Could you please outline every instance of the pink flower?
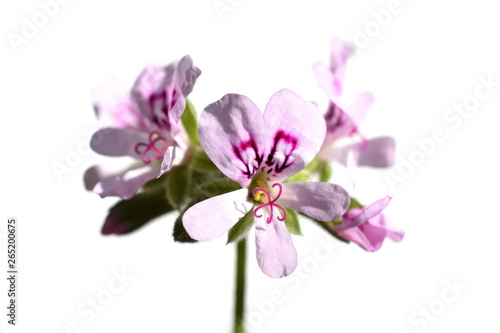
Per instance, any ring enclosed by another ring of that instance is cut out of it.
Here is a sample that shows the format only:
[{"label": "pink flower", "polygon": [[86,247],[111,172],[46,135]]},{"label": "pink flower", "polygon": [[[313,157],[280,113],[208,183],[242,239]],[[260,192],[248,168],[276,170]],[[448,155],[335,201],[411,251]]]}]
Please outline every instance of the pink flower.
[{"label": "pink flower", "polygon": [[[345,105],[340,98],[343,90],[343,80],[347,61],[355,51],[355,46],[338,39],[333,39],[331,44],[330,67],[320,63],[316,63],[313,68],[317,77],[318,85],[323,89],[330,99],[329,107],[325,117],[327,125],[327,131],[324,144],[319,154],[322,159],[341,163],[346,166],[351,163],[362,166],[385,167],[394,164],[394,156],[395,142],[391,137],[383,137],[367,140],[360,133],[358,129],[359,124],[366,118],[367,111],[374,98],[370,92],[361,92],[350,105]],[[351,143],[343,146],[338,145],[341,139],[350,138],[356,135],[361,138],[360,142]]]},{"label": "pink flower", "polygon": [[256,241],[257,261],[262,271],[270,277],[278,278],[286,276],[293,272],[297,264],[297,255],[290,235],[284,222],[286,218],[286,207],[303,213],[319,221],[331,221],[341,216],[349,205],[349,196],[343,188],[335,184],[315,182],[303,183],[284,183],[287,179],[305,168],[318,152],[323,142],[326,130],[324,121],[315,104],[303,100],[291,91],[284,89],[271,96],[263,114],[251,100],[242,95],[230,94],[226,95],[220,100],[206,107],[200,116],[199,129],[200,143],[212,161],[227,177],[241,185],[242,189],[210,198],[189,208],[184,215],[183,224],[187,232],[193,239],[203,241],[213,240],[223,235],[245,215],[253,219],[256,226]]},{"label": "pink flower", "polygon": [[116,93],[110,93],[107,85],[99,87],[93,93],[95,110],[98,119],[107,123],[108,127],[98,130],[91,139],[91,148],[99,154],[116,157],[121,156],[130,156],[134,162],[130,165],[122,165],[118,168],[98,165],[87,170],[84,176],[85,187],[103,197],[110,196],[119,196],[126,199],[130,198],[148,181],[155,178],[168,171],[172,165],[178,162],[179,158],[174,161],[176,154],[180,156],[187,145],[184,132],[179,122],[185,108],[187,96],[192,91],[197,78],[201,72],[194,64],[188,55],[164,68],[155,66],[146,68],[140,75],[130,93],[116,104]]},{"label": "pink flower", "polygon": [[404,235],[403,231],[393,228],[387,225],[385,217],[382,213],[383,209],[390,203],[391,197],[387,196],[366,207],[362,208],[349,209],[341,218],[341,224],[330,228],[339,236],[345,240],[354,242],[366,250],[371,252],[376,251],[381,247],[384,240],[387,237],[396,242],[401,241]]}]

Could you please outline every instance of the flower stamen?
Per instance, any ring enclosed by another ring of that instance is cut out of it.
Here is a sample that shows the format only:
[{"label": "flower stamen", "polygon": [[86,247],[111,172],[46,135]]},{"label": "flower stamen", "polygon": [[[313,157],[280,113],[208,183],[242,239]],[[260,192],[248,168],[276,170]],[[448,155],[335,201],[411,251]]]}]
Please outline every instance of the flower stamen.
[{"label": "flower stamen", "polygon": [[[135,152],[141,155],[141,159],[144,164],[150,164],[152,161],[152,157],[148,153],[153,151],[156,160],[161,160],[165,151],[167,150],[168,144],[167,140],[163,137],[156,131],[151,131],[149,138],[149,143],[143,143],[143,142],[136,144],[135,148]],[[161,148],[156,147],[158,142],[161,142]]]},{"label": "flower stamen", "polygon": [[270,215],[266,221],[269,225],[273,218],[273,207],[277,207],[278,210],[280,210],[282,217],[278,216],[277,219],[280,221],[286,221],[286,212],[284,208],[274,202],[278,200],[282,193],[282,184],[276,183],[271,186],[273,187],[278,186],[279,188],[279,192],[277,196],[273,199],[267,190],[261,187],[258,187],[253,190],[253,194],[255,198],[260,198],[262,194],[257,195],[257,191],[263,193],[267,198],[266,202],[254,209],[254,217],[258,218],[262,217],[262,213],[261,215],[257,215],[257,211],[267,206],[270,206]]}]

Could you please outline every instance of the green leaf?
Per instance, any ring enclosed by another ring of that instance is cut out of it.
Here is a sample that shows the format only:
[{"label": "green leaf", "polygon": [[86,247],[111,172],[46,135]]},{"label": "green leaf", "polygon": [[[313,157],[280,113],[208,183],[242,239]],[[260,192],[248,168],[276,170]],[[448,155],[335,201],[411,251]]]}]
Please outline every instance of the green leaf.
[{"label": "green leaf", "polygon": [[181,118],[182,123],[190,140],[193,145],[199,145],[197,118],[196,112],[191,102],[187,99],[185,109],[183,114]]},{"label": "green leaf", "polygon": [[209,180],[198,185],[197,189],[203,194],[207,196],[207,198],[226,193],[241,189],[241,186],[237,183],[227,178],[218,178]]},{"label": "green leaf", "polygon": [[249,229],[254,223],[253,209],[251,209],[229,230],[227,244],[238,241],[244,237]]},{"label": "green leaf", "polygon": [[298,235],[302,235],[299,221],[297,212],[294,210],[289,208],[285,208],[285,209],[287,216],[285,222],[285,223],[290,234]]},{"label": "green leaf", "polygon": [[175,209],[169,203],[167,199],[164,187],[158,187],[152,190],[139,193],[130,199],[126,200],[122,200],[110,208],[101,232],[105,235],[114,234],[123,235],[134,231],[143,226],[150,221]]},{"label": "green leaf", "polygon": [[190,171],[188,167],[182,165],[173,168],[167,173],[166,186],[167,199],[172,206],[178,208],[185,202],[186,195],[190,184]]}]

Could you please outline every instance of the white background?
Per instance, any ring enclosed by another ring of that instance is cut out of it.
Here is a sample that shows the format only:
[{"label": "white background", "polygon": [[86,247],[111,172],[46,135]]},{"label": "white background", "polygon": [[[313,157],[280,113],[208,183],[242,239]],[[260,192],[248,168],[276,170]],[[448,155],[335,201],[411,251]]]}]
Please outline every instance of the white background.
[{"label": "white background", "polygon": [[[81,332],[223,332],[231,331],[234,248],[221,239],[207,244],[175,244],[170,236],[175,215],[162,218],[128,237],[101,237],[100,226],[115,198],[102,199],[84,190],[81,177],[86,168],[103,159],[87,152],[59,180],[53,169],[53,162],[65,163],[69,150],[88,147],[88,134],[98,128],[90,103],[90,92],[105,74],[114,74],[128,87],[146,64],[166,64],[189,53],[203,73],[190,97],[199,111],[228,92],[245,94],[263,108],[269,96],[284,86],[324,107],[327,98],[317,86],[311,67],[317,61],[327,61],[330,37],[337,36],[363,46],[348,64],[345,86],[346,101],[362,90],[372,91],[377,98],[361,131],[368,137],[389,134],[398,140],[397,165],[389,170],[362,169],[355,172],[357,186],[353,193],[365,204],[391,193],[395,197],[386,212],[393,223],[407,232],[404,241],[398,244],[387,241],[379,252],[367,253],[355,245],[338,244],[334,252],[319,260],[315,256],[321,241],[330,238],[318,227],[305,220],[302,224],[304,237],[293,237],[299,256],[299,268],[294,276],[276,281],[262,274],[256,263],[252,232],[249,237],[247,308],[250,332],[396,333],[431,332],[491,332],[499,330],[499,241],[498,198],[499,86],[456,126],[443,118],[449,108],[472,98],[482,76],[500,82],[499,14],[492,1],[400,1],[398,11],[381,27],[372,14],[388,8],[390,1],[296,1],[232,0],[231,10],[220,16],[211,1],[176,1],[69,1],[32,37],[16,49],[9,40],[9,33],[21,35],[24,17],[31,21],[41,8],[37,1],[1,2],[0,123],[2,162],[1,171],[1,231],[5,237],[8,216],[19,220],[19,269],[18,326],[6,325],[6,279],[0,285],[0,332],[63,332],[74,321]],[[76,312],[90,298],[103,294],[115,272],[123,270],[135,278],[91,319]],[[415,141],[430,139],[435,128],[441,128],[447,137],[392,189],[385,177],[398,174],[398,168],[419,149]],[[436,315],[426,321],[418,314],[419,308],[430,308]],[[1,270],[6,270],[5,238],[1,248]],[[274,293],[282,294],[279,304],[268,305]],[[466,290],[448,291],[448,283],[457,283]],[[369,28],[371,36],[362,41],[359,32]]]}]

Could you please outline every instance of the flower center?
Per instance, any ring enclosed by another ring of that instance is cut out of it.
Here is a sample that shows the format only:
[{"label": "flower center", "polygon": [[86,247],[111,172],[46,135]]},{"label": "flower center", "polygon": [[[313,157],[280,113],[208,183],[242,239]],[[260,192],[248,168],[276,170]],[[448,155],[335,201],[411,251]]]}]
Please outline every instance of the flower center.
[{"label": "flower center", "polygon": [[[152,157],[156,158],[156,160],[161,160],[168,146],[167,140],[163,137],[156,131],[152,131],[149,136],[149,143],[143,143],[143,142],[136,144],[135,148],[135,152],[141,155],[141,159],[144,164],[150,164],[152,161]],[[158,143],[162,143],[160,147],[158,147]]]},{"label": "flower center", "polygon": [[[276,207],[281,213],[282,217],[279,216],[276,218],[280,221],[286,221],[286,212],[284,208],[274,202],[278,200],[282,193],[282,185],[278,183],[273,184],[272,187],[273,188],[277,186],[279,188],[279,192],[273,200],[269,192],[266,185],[259,181],[257,181],[259,185],[263,185],[263,187],[258,187],[253,190],[254,200],[258,202],[263,202],[265,203],[255,208],[253,213],[254,217],[258,218],[262,217],[262,214],[258,215],[257,212],[267,206],[269,206],[270,210],[270,215],[266,221],[268,224],[272,222],[274,211],[273,207]],[[264,198],[261,197],[264,195]]]}]

